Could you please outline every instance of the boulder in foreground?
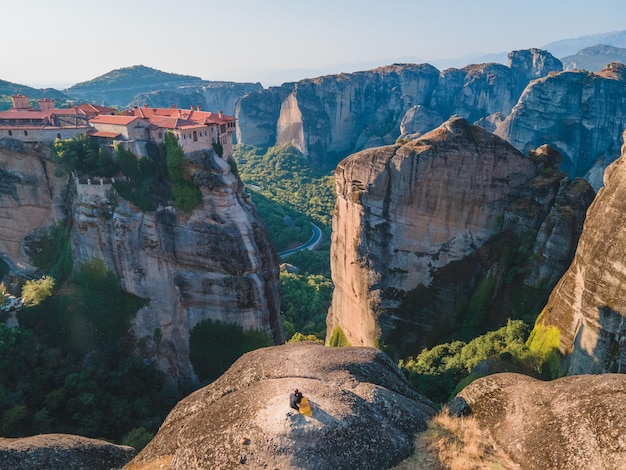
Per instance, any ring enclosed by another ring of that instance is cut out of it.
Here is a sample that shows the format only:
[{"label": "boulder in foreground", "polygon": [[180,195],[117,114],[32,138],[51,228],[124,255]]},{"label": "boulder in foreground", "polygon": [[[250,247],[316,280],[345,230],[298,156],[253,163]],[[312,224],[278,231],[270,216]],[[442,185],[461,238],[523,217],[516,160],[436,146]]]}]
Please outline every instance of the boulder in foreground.
[{"label": "boulder in foreground", "polygon": [[502,373],[479,379],[464,389],[453,402],[464,401],[481,428],[492,440],[496,449],[504,451],[521,469],[535,470],[548,469],[626,469],[626,376],[622,374],[588,375],[566,377],[549,382],[543,382],[520,374]]},{"label": "boulder in foreground", "polygon": [[105,441],[73,435],[61,434],[43,434],[30,437],[13,439],[5,438],[0,438],[0,468],[5,469],[36,470],[80,470],[84,469],[95,470],[107,470],[120,467],[130,461],[136,452],[134,447],[115,445]]},{"label": "boulder in foreground", "polygon": [[[233,468],[245,463],[245,468],[316,469],[384,469],[398,463],[413,452],[414,435],[425,429],[427,420],[435,414],[432,404],[410,388],[398,368],[384,353],[372,348],[329,348],[313,343],[296,343],[256,350],[243,356],[217,381],[195,392],[176,405],[155,437],[125,469],[130,470],[161,468],[187,469]],[[289,409],[289,394],[296,387],[312,402],[313,414],[311,419]]]}]

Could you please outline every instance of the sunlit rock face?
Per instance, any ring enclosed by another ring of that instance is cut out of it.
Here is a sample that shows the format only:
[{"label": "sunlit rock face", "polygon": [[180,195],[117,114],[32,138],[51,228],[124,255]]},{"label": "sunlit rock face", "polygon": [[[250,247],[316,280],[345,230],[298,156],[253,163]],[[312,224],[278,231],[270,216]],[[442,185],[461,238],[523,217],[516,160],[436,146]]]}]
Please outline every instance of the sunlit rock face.
[{"label": "sunlit rock face", "polygon": [[622,156],[608,167],[605,173],[604,184],[588,211],[580,241],[572,264],[554,289],[539,321],[541,325],[557,327],[560,333],[560,352],[565,355],[569,374],[617,372],[626,372],[626,193],[626,146],[622,146]]},{"label": "sunlit rock face", "polygon": [[13,267],[23,266],[27,267],[31,253],[24,239],[38,239],[42,234],[41,228],[45,228],[60,222],[65,218],[65,205],[67,193],[67,178],[55,177],[55,166],[50,160],[49,149],[45,146],[24,143],[11,139],[0,139],[0,251],[4,256],[4,260]]},{"label": "sunlit rock face", "polygon": [[602,175],[606,167],[620,155],[621,136],[626,124],[626,69],[623,64],[613,63],[600,72],[594,73],[580,70],[556,73],[532,82],[526,88],[512,112],[497,129],[495,133],[523,152],[547,143],[558,149],[563,157],[563,169],[572,177],[585,177],[596,190],[602,186]]},{"label": "sunlit rock face", "polygon": [[196,184],[200,186],[203,197],[201,206],[188,215],[178,214],[172,207],[163,207],[154,212],[145,213],[117,197],[108,186],[78,184],[73,213],[72,245],[75,264],[94,259],[104,260],[107,268],[119,277],[124,290],[150,302],[134,317],[132,330],[137,339],[146,338],[149,345],[156,334],[163,335],[154,351],[160,366],[172,376],[186,378],[193,377],[189,356],[189,335],[194,326],[206,318],[240,325],[245,329],[256,329],[268,333],[277,344],[285,340],[279,318],[279,289],[277,257],[269,241],[265,227],[252,204],[244,194],[242,182],[232,173],[229,163],[210,151],[199,156],[191,169]]},{"label": "sunlit rock face", "polygon": [[[373,346],[381,342],[401,348],[405,344],[417,349],[450,332],[462,321],[459,306],[483,278],[499,279],[504,268],[501,261],[506,255],[502,247],[513,242],[511,237],[532,237],[532,253],[524,283],[537,289],[543,281],[553,286],[571,261],[586,209],[593,197],[593,190],[583,181],[571,182],[564,174],[550,168],[558,163],[558,154],[548,148],[540,149],[529,159],[500,138],[460,118],[453,118],[435,130],[403,145],[381,147],[360,152],[341,162],[336,171],[337,200],[333,220],[331,268],[335,289],[327,320],[327,340],[339,326],[353,345]],[[540,265],[550,266],[548,272],[541,272]]]}]

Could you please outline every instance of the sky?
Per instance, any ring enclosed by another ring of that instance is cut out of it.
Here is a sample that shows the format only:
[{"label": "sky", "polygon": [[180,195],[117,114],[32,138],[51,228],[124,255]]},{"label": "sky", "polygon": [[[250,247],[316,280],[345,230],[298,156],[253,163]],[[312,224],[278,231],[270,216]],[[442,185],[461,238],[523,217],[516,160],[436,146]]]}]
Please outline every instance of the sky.
[{"label": "sky", "polygon": [[182,1],[162,0],[2,0],[0,7],[0,79],[36,87],[52,86],[60,89],[95,78],[117,68],[142,65],[168,72],[198,76],[206,80],[260,82],[265,86],[328,74],[364,70],[397,62],[429,62],[441,68],[446,60],[473,55],[539,47],[557,40],[626,29],[626,1],[622,0],[376,0],[186,0]]}]

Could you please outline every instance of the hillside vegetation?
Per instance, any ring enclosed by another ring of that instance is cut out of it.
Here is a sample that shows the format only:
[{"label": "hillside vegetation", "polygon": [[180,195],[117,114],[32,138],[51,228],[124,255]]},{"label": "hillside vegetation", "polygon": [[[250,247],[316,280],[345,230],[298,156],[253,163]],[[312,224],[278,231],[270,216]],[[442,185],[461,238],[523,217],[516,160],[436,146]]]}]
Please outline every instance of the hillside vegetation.
[{"label": "hillside vegetation", "polygon": [[298,272],[281,271],[281,307],[284,329],[288,339],[295,335],[307,337],[311,335],[324,340],[326,327],[325,321],[332,294],[332,283],[330,279],[330,254],[329,250],[330,226],[334,204],[334,180],[332,176],[315,170],[298,150],[290,146],[273,147],[265,151],[258,147],[237,145],[234,152],[239,173],[268,228],[271,241],[278,252],[305,243],[311,236],[310,221],[316,224],[324,231],[323,240],[314,252],[306,250],[291,255],[283,261],[297,267]]}]

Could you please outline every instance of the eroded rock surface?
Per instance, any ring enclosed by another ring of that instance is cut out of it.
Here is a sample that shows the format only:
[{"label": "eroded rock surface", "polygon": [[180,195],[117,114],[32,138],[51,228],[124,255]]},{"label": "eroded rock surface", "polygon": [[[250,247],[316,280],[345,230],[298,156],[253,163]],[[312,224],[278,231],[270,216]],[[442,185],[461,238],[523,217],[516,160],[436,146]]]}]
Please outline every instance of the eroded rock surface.
[{"label": "eroded rock surface", "polygon": [[11,439],[0,437],[0,468],[5,469],[36,470],[81,470],[85,469],[94,470],[109,470],[113,468],[120,468],[132,459],[136,452],[134,447],[115,445],[108,442],[74,435],[60,434],[43,434],[31,437]]},{"label": "eroded rock surface", "polygon": [[241,325],[245,329],[255,329],[266,332],[277,344],[285,341],[279,317],[280,307],[277,257],[271,245],[264,225],[251,202],[244,196],[242,182],[232,172],[229,163],[212,152],[195,155],[196,162],[187,169],[194,174],[195,183],[202,189],[202,205],[188,215],[177,214],[173,208],[164,207],[146,214],[117,196],[110,186],[78,184],[73,213],[72,245],[75,264],[95,259],[103,260],[107,268],[119,277],[124,290],[149,301],[148,305],[140,309],[133,321],[133,331],[137,338],[145,338],[149,347],[154,345],[155,331],[160,330],[163,339],[152,349],[161,367],[174,377],[193,378],[189,357],[189,335],[194,326],[206,319]]},{"label": "eroded rock surface", "polygon": [[567,358],[570,374],[613,372],[626,372],[626,267],[624,263],[626,256],[626,144],[622,149],[622,156],[608,167],[605,174],[605,184],[590,207],[577,250],[572,264],[554,289],[539,321],[541,325],[558,327],[559,333],[559,349]]},{"label": "eroded rock surface", "polygon": [[0,144],[0,251],[5,255],[3,259],[16,269],[28,266],[29,254],[23,241],[28,237],[38,237],[40,229],[61,222],[65,217],[65,207],[67,192],[67,178],[57,178],[54,173],[55,165],[49,160],[49,151],[47,147],[24,143],[11,139],[1,139]]},{"label": "eroded rock surface", "polygon": [[[412,454],[414,434],[425,429],[426,421],[435,414],[432,405],[410,388],[396,365],[382,352],[369,348],[329,348],[311,343],[297,343],[257,350],[243,356],[218,380],[181,401],[172,411],[155,437],[125,469],[134,470],[153,468],[196,469],[245,467],[255,469],[266,468],[322,470],[333,469],[347,469],[380,470],[393,465]],[[313,403],[313,414],[310,418],[289,411],[288,398],[293,388],[299,388]]]},{"label": "eroded rock surface", "polygon": [[288,143],[294,145],[317,166],[331,167],[347,155],[359,150],[392,143],[402,134],[424,133],[433,129],[453,115],[458,115],[472,122],[495,115],[508,116],[528,81],[562,69],[561,63],[546,51],[532,49],[527,51],[515,51],[509,54],[509,66],[494,63],[470,65],[461,69],[448,69],[441,72],[428,64],[395,64],[367,71],[318,77],[250,93],[239,101],[236,112],[238,120],[238,141],[262,147]]},{"label": "eroded rock surface", "polygon": [[327,321],[327,340],[339,325],[352,345],[374,346],[379,341],[414,353],[450,332],[463,322],[468,300],[483,281],[492,283],[489,301],[495,302],[497,287],[505,284],[506,260],[524,240],[533,246],[523,283],[537,289],[545,289],[542,283],[553,286],[568,266],[573,256],[587,206],[593,198],[593,190],[582,180],[572,182],[561,172],[554,169],[558,162],[558,153],[545,146],[528,159],[503,140],[460,118],[452,118],[437,129],[403,145],[381,147],[357,153],[340,163],[336,172],[337,199],[333,222],[331,269],[335,287]]},{"label": "eroded rock surface", "polygon": [[620,155],[621,136],[626,124],[626,69],[623,64],[613,63],[597,73],[578,70],[552,74],[531,82],[525,90],[511,113],[498,128],[495,133],[523,152],[544,144],[549,144],[558,149],[563,157],[563,169],[572,177],[586,177],[597,190],[602,184],[602,174],[605,168]]},{"label": "eroded rock surface", "polygon": [[573,469],[611,469],[626,468],[626,376],[618,374],[575,376],[544,382],[522,375],[506,373],[494,375],[476,380],[459,394],[456,400],[464,399],[481,429],[490,436],[493,442],[524,470]]}]

